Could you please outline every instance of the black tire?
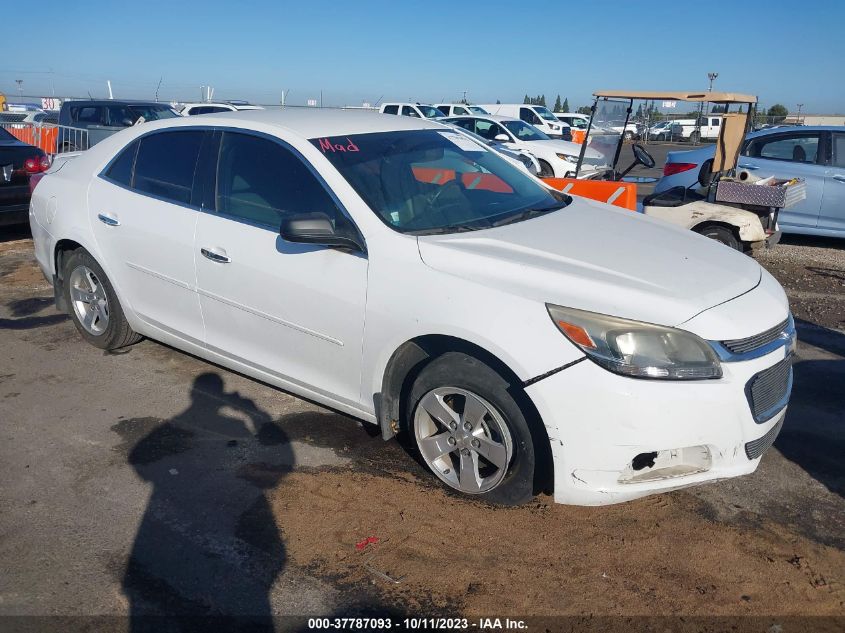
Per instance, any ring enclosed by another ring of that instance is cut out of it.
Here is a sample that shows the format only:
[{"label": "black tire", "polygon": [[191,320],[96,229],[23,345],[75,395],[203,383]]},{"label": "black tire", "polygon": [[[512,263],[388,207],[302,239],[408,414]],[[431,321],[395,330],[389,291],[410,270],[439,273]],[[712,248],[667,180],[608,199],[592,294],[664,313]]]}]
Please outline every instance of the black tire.
[{"label": "black tire", "polygon": [[72,143],[63,143],[61,147],[60,153],[66,153],[73,152],[77,151],[77,150],[76,146]]},{"label": "black tire", "polygon": [[539,178],[554,178],[555,176],[554,171],[550,165],[550,164],[543,160],[539,159],[538,160],[540,167],[540,171]]},{"label": "black tire", "polygon": [[692,144],[697,144],[700,140],[700,135],[698,132],[694,131],[690,134],[689,141]]},{"label": "black tire", "polygon": [[[438,478],[443,479],[425,459],[417,442],[414,427],[415,415],[422,399],[433,390],[445,387],[453,387],[471,392],[492,405],[505,424],[510,435],[512,452],[502,479],[494,488],[485,492],[464,494],[497,504],[508,505],[519,505],[532,499],[534,495],[537,458],[537,450],[543,451],[541,446],[536,449],[526,414],[525,395],[520,386],[512,384],[499,373],[481,360],[462,352],[447,352],[433,360],[421,370],[415,380],[407,398],[403,419],[403,429],[419,461]],[[462,491],[444,480],[444,484],[458,492]],[[536,440],[549,442],[544,436]]]},{"label": "black tire", "polygon": [[[66,258],[63,273],[63,290],[69,314],[81,336],[90,344],[103,350],[115,350],[138,342],[142,337],[131,329],[124,315],[122,308],[111,284],[102,268],[92,256],[85,249],[77,249]],[[88,331],[81,321],[78,312],[74,305],[75,300],[72,296],[73,290],[71,280],[76,270],[85,267],[95,275],[96,280],[100,283],[107,299],[106,307],[108,316],[108,323],[100,333],[96,334]]]},{"label": "black tire", "polygon": [[623,137],[625,141],[632,141],[634,138],[634,134],[630,130],[626,130],[628,131],[625,131]]},{"label": "black tire", "polygon": [[715,240],[735,250],[742,252],[744,251],[742,244],[733,232],[725,227],[714,225],[711,225],[698,228],[694,230],[704,236]]}]

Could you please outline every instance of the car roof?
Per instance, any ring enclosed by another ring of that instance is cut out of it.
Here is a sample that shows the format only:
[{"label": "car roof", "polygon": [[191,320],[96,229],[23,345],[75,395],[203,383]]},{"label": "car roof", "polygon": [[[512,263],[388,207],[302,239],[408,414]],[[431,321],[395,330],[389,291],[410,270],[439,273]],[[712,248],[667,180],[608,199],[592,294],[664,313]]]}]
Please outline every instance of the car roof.
[{"label": "car roof", "polygon": [[766,128],[753,132],[754,135],[760,135],[795,131],[795,132],[832,131],[845,132],[845,126],[832,126],[834,125],[820,126],[792,125],[782,125],[784,126]]},{"label": "car roof", "polygon": [[161,102],[141,100],[117,99],[95,99],[83,100],[71,100],[65,101],[62,105],[68,104],[69,105],[138,105],[151,105],[156,106],[173,107],[167,102]]},{"label": "car roof", "polygon": [[[429,119],[385,115],[376,111],[362,110],[348,110],[306,107],[288,107],[283,110],[242,110],[202,115],[202,125],[236,126],[240,124],[246,128],[272,127],[307,139],[379,132],[427,129],[444,129],[441,125]],[[197,119],[192,117],[179,117],[161,121],[144,123],[144,126],[154,126],[159,129],[169,127],[194,126],[198,125]]]},{"label": "car roof", "polygon": [[475,114],[470,115],[458,115],[447,117],[450,119],[479,119],[495,121],[499,122],[504,121],[522,121],[516,118],[500,115],[493,115]]}]

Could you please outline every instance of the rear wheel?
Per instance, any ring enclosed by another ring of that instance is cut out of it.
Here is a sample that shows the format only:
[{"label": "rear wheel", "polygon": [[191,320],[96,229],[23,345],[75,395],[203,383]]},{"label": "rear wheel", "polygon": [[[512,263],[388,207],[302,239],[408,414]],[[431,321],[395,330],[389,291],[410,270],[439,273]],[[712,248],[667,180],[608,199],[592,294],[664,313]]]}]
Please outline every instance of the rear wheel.
[{"label": "rear wheel", "polygon": [[698,143],[700,139],[700,135],[698,131],[693,131],[690,135],[689,139],[690,143],[694,144]]},{"label": "rear wheel", "polygon": [[459,352],[449,352],[435,359],[420,372],[409,395],[405,422],[421,462],[445,484],[457,491],[496,503],[516,505],[532,499],[534,492],[535,453],[532,436],[524,412],[512,394],[513,387],[498,372],[474,357]]},{"label": "rear wheel", "polygon": [[117,349],[139,341],[141,337],[130,328],[112,286],[101,267],[91,255],[83,249],[75,250],[67,259],[64,270],[64,290],[66,302],[70,309],[70,315],[78,331],[86,341],[99,348],[109,350]]},{"label": "rear wheel", "polygon": [[538,159],[540,167],[540,178],[552,178],[555,176],[554,171],[550,165],[550,164],[543,160]]},{"label": "rear wheel", "polygon": [[733,249],[741,252],[744,250],[741,242],[732,231],[722,226],[712,225],[694,229],[699,233],[704,236],[715,240]]}]

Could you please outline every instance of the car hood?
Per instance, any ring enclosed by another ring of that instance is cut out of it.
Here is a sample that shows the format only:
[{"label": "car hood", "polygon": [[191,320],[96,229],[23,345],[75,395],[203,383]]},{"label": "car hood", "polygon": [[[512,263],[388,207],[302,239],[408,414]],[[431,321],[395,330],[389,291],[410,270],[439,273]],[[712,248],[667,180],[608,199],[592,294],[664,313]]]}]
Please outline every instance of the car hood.
[{"label": "car hood", "polygon": [[506,292],[545,303],[550,303],[668,326],[679,325],[705,310],[744,294],[759,284],[762,270],[753,259],[702,236],[634,212],[617,210],[608,205],[576,197],[566,208],[546,215],[500,227],[450,235],[420,236],[418,242],[421,259],[431,268]]},{"label": "car hood", "polygon": [[[576,143],[562,140],[551,139],[549,140],[536,140],[528,142],[528,147],[531,149],[544,150],[548,152],[561,153],[578,156],[581,151],[581,145]],[[600,153],[588,147],[585,153],[587,157],[597,158],[601,156]]]}]

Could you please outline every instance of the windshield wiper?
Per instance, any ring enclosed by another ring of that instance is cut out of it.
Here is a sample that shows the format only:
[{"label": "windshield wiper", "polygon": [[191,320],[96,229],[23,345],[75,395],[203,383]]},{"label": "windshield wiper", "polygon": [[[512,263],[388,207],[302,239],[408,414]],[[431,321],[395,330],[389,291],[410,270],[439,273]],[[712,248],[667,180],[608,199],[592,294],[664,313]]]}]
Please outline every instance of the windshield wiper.
[{"label": "windshield wiper", "polygon": [[524,209],[509,215],[492,223],[492,226],[501,226],[543,215],[566,207],[569,203],[564,203],[560,205],[550,207],[532,208]]}]

